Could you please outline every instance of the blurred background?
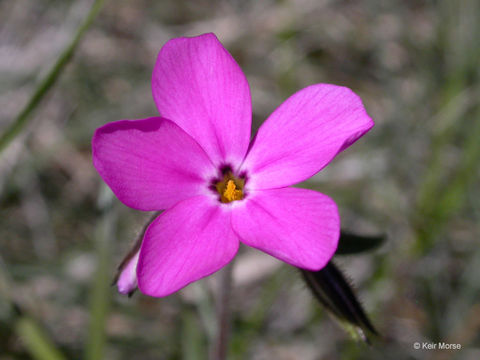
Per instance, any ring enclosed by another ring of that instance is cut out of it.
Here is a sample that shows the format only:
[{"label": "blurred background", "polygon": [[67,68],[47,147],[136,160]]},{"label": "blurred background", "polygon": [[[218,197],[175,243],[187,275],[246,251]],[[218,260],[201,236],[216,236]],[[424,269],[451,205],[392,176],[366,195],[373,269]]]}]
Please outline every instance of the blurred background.
[{"label": "blurred background", "polygon": [[[127,208],[110,194],[91,164],[90,140],[95,129],[109,121],[150,117],[157,114],[150,90],[150,76],[159,49],[169,38],[214,32],[239,63],[250,82],[253,100],[254,129],[292,93],[313,83],[324,82],[347,86],[359,94],[377,126],[315,177],[299,186],[315,189],[332,196],[339,206],[343,229],[362,234],[387,233],[388,241],[373,253],[337,258],[337,264],[349,275],[373,323],[386,340],[375,342],[372,347],[353,341],[313,299],[296,270],[262,253],[243,248],[235,264],[231,359],[480,359],[480,201],[480,4],[477,0],[427,1],[232,0],[228,1],[107,1],[53,88],[31,115],[28,124],[0,154],[0,359],[32,359],[31,347],[42,333],[68,359],[205,359],[215,323],[213,299],[218,276],[212,276],[166,298],[156,299],[137,293],[131,298],[120,296],[110,284],[116,268],[151,215]],[[68,43],[90,8],[92,1],[26,0],[0,1],[0,135],[9,127]],[[414,350],[414,342],[443,342],[461,344],[461,350]],[[19,305],[12,309],[10,299]]]}]

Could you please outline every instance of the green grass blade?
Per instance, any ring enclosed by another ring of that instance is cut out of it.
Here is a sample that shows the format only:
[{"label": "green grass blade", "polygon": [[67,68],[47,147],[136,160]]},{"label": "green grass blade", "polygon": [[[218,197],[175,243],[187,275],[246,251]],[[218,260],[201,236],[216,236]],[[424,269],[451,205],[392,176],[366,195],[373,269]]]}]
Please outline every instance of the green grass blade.
[{"label": "green grass blade", "polygon": [[88,340],[86,344],[85,359],[92,360],[97,360],[102,359],[106,340],[105,329],[105,325],[110,303],[110,291],[111,287],[109,285],[111,280],[108,272],[109,266],[108,256],[106,253],[105,246],[101,246],[99,252],[97,269],[91,295],[90,304],[90,319],[88,335]]},{"label": "green grass blade", "polygon": [[104,352],[106,341],[105,327],[110,305],[111,288],[110,257],[110,245],[114,237],[117,215],[115,210],[112,206],[113,199],[113,195],[109,189],[104,184],[103,191],[100,195],[100,203],[99,207],[103,211],[103,215],[98,223],[95,238],[97,249],[97,268],[91,292],[90,303],[90,319],[84,359],[89,360],[102,360],[104,357]]},{"label": "green grass blade", "polygon": [[62,52],[57,60],[42,81],[38,85],[30,99],[11,124],[0,137],[0,153],[4,150],[13,139],[18,136],[31,118],[30,116],[35,109],[51,88],[59,77],[71,58],[81,39],[88,29],[104,4],[104,0],[96,0],[93,4],[84,21],[79,27],[71,41]]},{"label": "green grass blade", "polygon": [[436,217],[443,219],[458,211],[466,199],[469,188],[473,183],[477,175],[477,171],[479,167],[480,159],[480,108],[474,116],[475,120],[473,125],[468,133],[464,142],[463,155],[454,177],[449,186],[442,194],[439,198],[439,205],[437,209]]},{"label": "green grass blade", "polygon": [[182,334],[181,338],[182,344],[182,360],[204,360],[205,358],[204,354],[206,353],[205,337],[198,323],[197,318],[195,314],[192,310],[185,308],[182,312]]},{"label": "green grass blade", "polygon": [[58,350],[41,327],[30,318],[28,317],[21,317],[16,324],[16,332],[22,340],[28,352],[29,352],[33,359],[38,360],[64,360],[65,358]]},{"label": "green grass blade", "polygon": [[0,256],[0,300],[5,302],[13,314],[12,319],[13,323],[12,327],[22,342],[27,351],[34,360],[64,360],[65,358],[59,350],[58,350],[46,331],[30,316],[22,309],[18,305],[14,303],[11,292],[12,284],[5,263]]}]

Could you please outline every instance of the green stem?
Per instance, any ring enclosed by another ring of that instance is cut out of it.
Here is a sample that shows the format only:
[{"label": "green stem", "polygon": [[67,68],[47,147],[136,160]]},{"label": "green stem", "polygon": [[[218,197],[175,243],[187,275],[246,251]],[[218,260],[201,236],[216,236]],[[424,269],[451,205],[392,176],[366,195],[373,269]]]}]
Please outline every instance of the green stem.
[{"label": "green stem", "polygon": [[3,134],[0,137],[0,154],[8,145],[22,130],[27,124],[33,111],[51,88],[59,77],[61,73],[71,58],[81,39],[103,6],[104,0],[95,0],[90,9],[85,19],[78,29],[71,41],[62,52],[57,60],[45,77],[38,85],[35,91],[27,103]]},{"label": "green stem", "polygon": [[117,219],[117,213],[113,205],[114,195],[105,185],[102,186],[99,198],[99,208],[103,213],[97,225],[95,236],[97,257],[97,268],[90,295],[90,316],[87,339],[85,346],[84,360],[99,360],[104,359],[104,354],[107,340],[106,333],[106,323],[110,308],[111,302],[111,288],[109,285],[111,280],[110,267],[110,262],[111,244],[114,239]]}]

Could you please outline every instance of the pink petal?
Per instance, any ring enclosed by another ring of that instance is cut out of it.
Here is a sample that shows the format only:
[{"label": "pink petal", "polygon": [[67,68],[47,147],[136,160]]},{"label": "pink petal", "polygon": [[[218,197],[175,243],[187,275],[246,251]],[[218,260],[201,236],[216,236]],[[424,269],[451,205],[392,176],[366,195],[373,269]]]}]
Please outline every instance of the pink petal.
[{"label": "pink petal", "polygon": [[96,131],[92,141],[93,163],[100,175],[120,200],[128,206],[141,210],[158,210],[168,208],[182,200],[208,191],[208,180],[216,175],[216,171],[206,154],[194,140],[174,123],[168,120],[159,118],[131,121],[125,120],[107,124]]},{"label": "pink petal", "polygon": [[294,266],[310,270],[318,270],[324,267],[336,252],[340,230],[340,220],[336,205],[329,197],[315,191],[296,188],[283,188],[281,189],[261,190],[250,193],[244,201],[237,203],[232,214],[232,226],[242,242],[265,252]]},{"label": "pink petal", "polygon": [[137,278],[136,271],[139,255],[139,251],[138,251],[124,263],[123,263],[116,282],[117,287],[118,291],[122,294],[131,294],[137,287]]},{"label": "pink petal", "polygon": [[145,294],[158,297],[166,296],[173,293],[194,281],[212,274],[230,262],[238,250],[239,242],[231,227],[231,207],[219,205],[216,200],[205,196],[198,196],[183,201],[161,214],[148,228],[143,241],[137,272],[140,290]]},{"label": "pink petal", "polygon": [[328,164],[336,154],[349,146],[369,130],[374,124],[366,112],[360,98],[347,88],[326,84],[318,84],[306,88],[294,94],[272,113],[259,130],[243,165],[242,169],[250,173],[249,188],[254,189],[267,189],[288,186],[302,181],[312,176]]},{"label": "pink petal", "polygon": [[174,121],[196,140],[204,149],[216,165],[224,163],[238,163],[242,161],[249,145],[251,126],[251,98],[248,83],[241,69],[232,57],[213,34],[205,34],[191,38],[178,38],[168,41],[163,47],[159,53],[152,77],[152,90],[154,99],[162,116]]}]

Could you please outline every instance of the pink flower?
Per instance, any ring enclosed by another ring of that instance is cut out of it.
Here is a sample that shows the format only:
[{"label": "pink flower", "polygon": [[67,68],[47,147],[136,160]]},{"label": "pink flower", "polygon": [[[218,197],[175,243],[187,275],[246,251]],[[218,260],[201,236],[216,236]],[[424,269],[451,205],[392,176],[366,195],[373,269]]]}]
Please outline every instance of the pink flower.
[{"label": "pink flower", "polygon": [[152,76],[152,91],[155,102],[162,116],[132,121],[124,120],[107,124],[96,130],[92,143],[94,165],[102,178],[123,203],[135,209],[147,211],[166,209],[146,230],[136,266],[134,257],[124,276],[133,287],[135,264],[139,288],[143,293],[153,296],[166,296],[197,280],[215,272],[230,262],[237,252],[240,242],[263,251],[294,266],[317,271],[327,264],[335,252],[339,236],[340,222],[336,205],[329,197],[315,191],[289,187],[311,177],[323,168],[339,153],[368,131],[374,124],[366,112],[359,97],[347,88],[326,84],[312,85],[294,94],[269,116],[251,142],[251,96],[246,78],[233,58],[223,47],[214,34],[205,34],[197,37],[171,39],[160,51]]}]

